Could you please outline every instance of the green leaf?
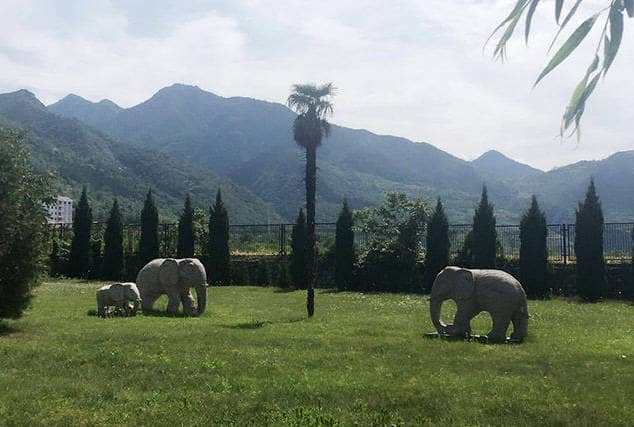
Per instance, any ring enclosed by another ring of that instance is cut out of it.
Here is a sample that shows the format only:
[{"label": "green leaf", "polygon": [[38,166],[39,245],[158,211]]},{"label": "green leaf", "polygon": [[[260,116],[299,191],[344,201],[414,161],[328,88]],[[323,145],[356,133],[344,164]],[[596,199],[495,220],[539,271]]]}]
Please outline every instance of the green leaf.
[{"label": "green leaf", "polygon": [[559,23],[559,21],[561,14],[563,6],[564,1],[562,0],[556,0],[555,7],[555,12],[556,22]]},{"label": "green leaf", "polygon": [[610,37],[608,45],[605,48],[605,54],[603,66],[603,73],[606,74],[617,54],[622,40],[624,21],[622,12],[619,7],[619,1],[612,4],[609,15],[610,29]]},{"label": "green leaf", "polygon": [[588,68],[584,77],[578,84],[575,89],[567,107],[563,119],[563,129],[567,129],[575,115],[577,114],[578,108],[586,89],[588,80],[590,75],[597,70],[599,62],[599,57],[600,56],[596,55],[592,63]]},{"label": "green leaf", "polygon": [[562,23],[559,28],[559,29],[549,47],[548,51],[551,52],[550,51],[556,42],[559,36],[567,24],[569,22],[576,12],[579,6],[582,2],[584,0],[577,0],[564,19]]},{"label": "green leaf", "polygon": [[629,17],[632,18],[634,17],[634,0],[624,0],[624,5],[627,11]]},{"label": "green leaf", "polygon": [[528,1],[529,0],[518,0],[515,6],[508,16],[495,28],[485,43],[485,47],[488,42],[503,26],[517,17],[517,15],[521,15],[522,12]]},{"label": "green leaf", "polygon": [[537,6],[539,2],[539,0],[532,0],[529,7],[526,18],[525,25],[525,37],[526,43],[528,43],[528,39],[533,16]]},{"label": "green leaf", "polygon": [[538,77],[534,85],[535,86],[539,83],[544,76],[545,76],[566,59],[579,45],[591,30],[598,16],[595,14],[582,23],[573,33],[553,57]]},{"label": "green leaf", "polygon": [[500,39],[495,49],[494,53],[494,57],[501,57],[503,60],[505,55],[505,50],[506,44],[511,37],[519,21],[521,14],[517,14],[509,24],[503,35]]}]

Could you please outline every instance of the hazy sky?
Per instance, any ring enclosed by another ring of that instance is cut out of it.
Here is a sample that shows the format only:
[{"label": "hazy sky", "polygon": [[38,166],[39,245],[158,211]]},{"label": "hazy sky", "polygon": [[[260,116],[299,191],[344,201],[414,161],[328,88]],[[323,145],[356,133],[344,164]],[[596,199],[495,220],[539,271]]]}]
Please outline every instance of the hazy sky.
[{"label": "hazy sky", "polygon": [[[586,159],[602,158],[616,151],[634,149],[634,78],[634,19],[627,20],[623,47],[607,78],[601,82],[586,109],[581,143],[557,138],[561,115],[572,91],[593,55],[600,25],[581,51],[532,91],[532,83],[547,60],[547,47],[554,33],[553,0],[544,0],[536,12],[534,34],[526,48],[519,26],[506,63],[493,62],[489,52],[483,54],[482,47],[489,33],[512,7],[516,0],[387,0],[383,1],[199,0],[2,0],[0,27],[0,93],[27,88],[48,104],[72,92],[94,101],[107,98],[127,108],[146,99],[162,87],[178,82],[196,85],[223,96],[246,96],[284,103],[291,83],[333,81],[338,88],[333,123],[427,142],[469,160],[492,148],[542,169]],[[606,4],[606,0],[585,0],[584,17]]]}]

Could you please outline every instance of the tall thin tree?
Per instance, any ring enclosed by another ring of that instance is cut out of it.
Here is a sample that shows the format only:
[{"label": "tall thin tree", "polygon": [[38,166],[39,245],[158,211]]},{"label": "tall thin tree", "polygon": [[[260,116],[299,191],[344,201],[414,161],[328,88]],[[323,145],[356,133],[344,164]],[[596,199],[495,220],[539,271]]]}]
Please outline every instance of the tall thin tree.
[{"label": "tall thin tree", "polygon": [[194,210],[191,203],[191,199],[189,194],[186,195],[184,208],[179,219],[178,223],[177,258],[188,258],[194,256],[194,243],[195,239],[194,222]]},{"label": "tall thin tree", "polygon": [[90,268],[91,260],[90,261],[91,247],[92,209],[89,204],[86,185],[82,190],[81,196],[74,214],[73,223],[73,236],[69,258],[69,271],[72,276],[81,278],[86,277]]},{"label": "tall thin tree", "polygon": [[539,298],[545,298],[548,294],[547,272],[548,268],[547,233],[547,227],[545,214],[540,209],[536,197],[533,195],[530,208],[523,215],[520,224],[520,280],[529,296]]},{"label": "tall thin tree", "polygon": [[317,172],[316,159],[317,148],[321,143],[324,136],[328,137],[330,130],[330,125],[325,119],[333,110],[331,99],[335,91],[332,82],[323,85],[307,84],[297,84],[292,87],[292,91],[287,101],[288,105],[298,114],[294,122],[294,138],[297,144],[305,149],[306,157],[305,182],[306,190],[307,238],[306,258],[307,268],[307,312],[309,317],[314,314],[314,289],[316,278],[316,247],[315,224],[316,198],[316,176]]},{"label": "tall thin tree", "polygon": [[580,295],[585,301],[594,302],[600,299],[604,294],[606,286],[605,267],[603,252],[604,219],[601,204],[595,188],[594,180],[591,181],[587,190],[584,202],[579,203],[576,214],[574,246],[575,250],[577,275],[577,287]]},{"label": "tall thin tree", "polygon": [[475,268],[491,268],[495,267],[496,253],[496,242],[497,238],[496,223],[493,205],[489,202],[487,189],[484,185],[482,192],[480,203],[476,209],[474,216],[473,225],[472,243],[473,263]]},{"label": "tall thin tree", "polygon": [[341,290],[352,289],[355,257],[354,236],[354,220],[352,212],[349,208],[347,200],[344,200],[342,208],[340,212],[336,223],[335,246],[335,283],[337,288]]},{"label": "tall thin tree", "polygon": [[139,254],[141,258],[142,264],[144,264],[151,260],[159,257],[159,217],[158,210],[156,206],[153,194],[151,189],[149,189],[141,214],[141,233],[139,243]]},{"label": "tall thin tree", "polygon": [[449,264],[450,244],[448,229],[449,230],[448,220],[446,215],[440,198],[439,198],[435,209],[427,225],[424,284],[426,292],[430,290],[437,274],[445,267]]},{"label": "tall thin tree", "polygon": [[230,267],[229,230],[229,223],[228,212],[223,203],[220,189],[218,189],[214,206],[210,208],[209,225],[209,251],[210,277],[212,283],[229,283]]},{"label": "tall thin tree", "polygon": [[117,199],[115,199],[111,209],[104,234],[104,251],[102,265],[102,274],[104,278],[111,280],[119,280],[123,277],[124,269],[123,229],[122,218]]}]

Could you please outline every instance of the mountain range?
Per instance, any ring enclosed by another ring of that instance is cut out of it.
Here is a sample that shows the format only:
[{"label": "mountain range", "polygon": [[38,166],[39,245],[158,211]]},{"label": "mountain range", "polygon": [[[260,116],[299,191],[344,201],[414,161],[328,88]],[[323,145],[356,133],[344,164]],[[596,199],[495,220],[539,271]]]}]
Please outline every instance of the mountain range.
[{"label": "mountain range", "polygon": [[[222,186],[225,197],[236,197],[230,213],[233,222],[293,219],[304,202],[303,153],[293,140],[292,125],[295,115],[284,105],[241,97],[223,98],[194,86],[176,84],[162,89],[146,101],[130,108],[122,108],[110,101],[91,102],[72,94],[47,107],[37,101],[39,114],[45,114],[48,120],[75,127],[88,136],[84,150],[100,154],[103,146],[114,147],[116,152],[154,157],[157,169],[177,170],[184,175],[181,182],[170,184],[185,192],[195,187],[203,207],[217,186]],[[617,153],[604,160],[582,162],[545,172],[515,161],[496,151],[490,151],[473,161],[463,160],[426,143],[333,125],[331,134],[318,150],[318,221],[333,221],[345,196],[354,209],[378,205],[387,191],[402,191],[413,197],[424,197],[432,203],[441,196],[451,223],[470,223],[483,184],[487,184],[490,199],[494,202],[499,223],[517,223],[532,194],[536,194],[550,222],[573,221],[577,202],[582,199],[590,178],[594,178],[603,203],[606,219],[612,221],[634,221],[634,151]],[[57,143],[63,142],[35,126],[28,115],[13,114],[13,120],[39,137]],[[138,187],[156,186],[152,177],[139,177],[132,166],[126,165]],[[83,180],[76,174],[70,179],[66,170],[51,162],[52,169],[58,168],[61,179],[76,186]],[[183,195],[165,191],[171,197],[170,210],[174,213]],[[0,107],[0,117],[11,117],[11,106]],[[110,194],[119,195],[124,186],[110,187]],[[130,201],[139,199],[137,193],[126,195]],[[106,192],[109,184],[99,188]],[[38,154],[39,159],[51,157]]]}]

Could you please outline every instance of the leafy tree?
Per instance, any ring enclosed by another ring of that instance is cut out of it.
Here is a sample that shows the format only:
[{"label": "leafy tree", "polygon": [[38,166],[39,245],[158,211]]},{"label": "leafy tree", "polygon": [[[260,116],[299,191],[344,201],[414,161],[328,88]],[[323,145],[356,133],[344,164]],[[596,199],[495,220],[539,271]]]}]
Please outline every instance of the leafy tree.
[{"label": "leafy tree", "polygon": [[353,281],[354,266],[355,260],[354,233],[353,227],[354,223],[353,215],[348,205],[347,200],[344,200],[342,209],[338,217],[336,224],[335,247],[335,284],[337,288],[342,290],[351,289]]},{"label": "leafy tree", "polygon": [[[562,135],[574,122],[576,135],[579,136],[579,124],[585,109],[586,102],[594,90],[601,76],[605,76],[617,55],[623,37],[624,21],[625,12],[630,18],[634,17],[634,0],[605,0],[605,6],[583,21],[561,46],[541,72],[536,81],[535,86],[548,74],[565,60],[582,42],[590,32],[596,22],[600,21],[601,15],[605,15],[603,29],[591,63],[581,80],[576,87],[569,102],[562,119],[561,131]],[[522,16],[526,13],[524,34],[527,44],[530,32],[532,19],[541,0],[518,0],[510,13],[496,28],[490,38],[504,28],[503,32],[494,50],[494,57],[505,58],[507,44]],[[551,49],[566,26],[577,12],[583,0],[576,0],[568,10],[566,14],[562,15],[564,4],[564,0],[556,0],[554,4],[555,10],[555,19],[558,26],[558,30],[551,44]],[[602,45],[603,54],[601,59],[600,54]]]},{"label": "leafy tree", "polygon": [[124,260],[123,237],[123,226],[121,214],[117,199],[115,198],[108,218],[104,235],[104,251],[102,269],[103,277],[110,280],[120,280],[124,273]]},{"label": "leafy tree", "polygon": [[291,234],[290,274],[293,285],[296,289],[304,289],[306,286],[306,243],[307,239],[306,232],[306,220],[303,209],[300,210]]},{"label": "leafy tree", "polygon": [[28,306],[32,297],[32,289],[38,285],[40,273],[45,272],[45,263],[47,247],[46,242],[48,234],[47,223],[47,213],[43,203],[51,201],[49,191],[49,181],[47,176],[34,175],[29,164],[30,155],[20,133],[0,128],[0,301],[0,318],[19,318]]},{"label": "leafy tree", "polygon": [[139,252],[142,264],[159,257],[159,217],[158,210],[155,204],[155,200],[151,188],[147,194],[144,206],[141,212],[141,233],[139,243]]},{"label": "leafy tree", "polygon": [[81,196],[74,214],[73,223],[73,236],[69,258],[69,272],[72,277],[77,277],[81,278],[86,277],[90,267],[90,245],[92,221],[92,210],[89,205],[86,186],[84,185]]},{"label": "leafy tree", "polygon": [[580,295],[585,301],[594,302],[598,300],[603,296],[606,286],[605,265],[603,250],[604,221],[601,204],[593,180],[591,180],[583,203],[579,203],[576,214],[574,246],[575,250],[577,275],[577,287]]},{"label": "leafy tree", "polygon": [[59,277],[63,271],[60,253],[59,243],[57,238],[53,238],[52,243],[52,247],[51,252],[49,256],[49,277]]},{"label": "leafy tree", "polygon": [[210,274],[212,283],[228,283],[230,272],[229,228],[229,223],[228,212],[223,203],[220,188],[217,192],[215,205],[210,209],[209,224],[209,240]]},{"label": "leafy tree", "polygon": [[419,262],[422,254],[420,243],[422,240],[427,218],[426,205],[423,199],[409,200],[404,193],[388,193],[385,200],[381,206],[371,209],[365,209],[356,213],[358,223],[367,240],[365,247],[359,258],[360,281],[359,286],[366,289],[378,291],[420,291],[422,279]]},{"label": "leafy tree", "polygon": [[435,209],[427,225],[425,264],[425,289],[429,291],[437,274],[445,267],[449,265],[450,245],[448,220],[441,201],[439,198]]},{"label": "leafy tree", "polygon": [[179,219],[178,224],[177,256],[179,258],[188,258],[194,256],[195,233],[194,228],[194,209],[192,208],[190,196],[188,193],[186,196],[184,208]]},{"label": "leafy tree", "polygon": [[521,282],[527,293],[530,297],[542,298],[547,296],[549,290],[547,285],[548,275],[547,227],[545,214],[540,209],[536,197],[533,195],[530,208],[523,215],[520,224],[520,276]]},{"label": "leafy tree", "polygon": [[297,84],[292,87],[292,92],[287,101],[289,107],[295,110],[298,115],[294,122],[294,138],[297,144],[304,148],[306,153],[306,166],[305,173],[307,225],[306,264],[307,312],[309,317],[314,314],[314,289],[316,278],[316,237],[315,233],[316,183],[316,175],[317,171],[316,160],[317,147],[321,144],[323,136],[328,136],[330,131],[330,125],[324,118],[334,110],[330,99],[334,94],[334,87],[331,82],[320,86],[312,84]]},{"label": "leafy tree", "polygon": [[485,185],[483,188],[480,202],[475,212],[473,222],[472,248],[473,260],[473,264],[475,268],[494,268],[496,257],[496,241],[497,237],[496,226],[496,222],[493,205],[489,202],[487,189]]}]

